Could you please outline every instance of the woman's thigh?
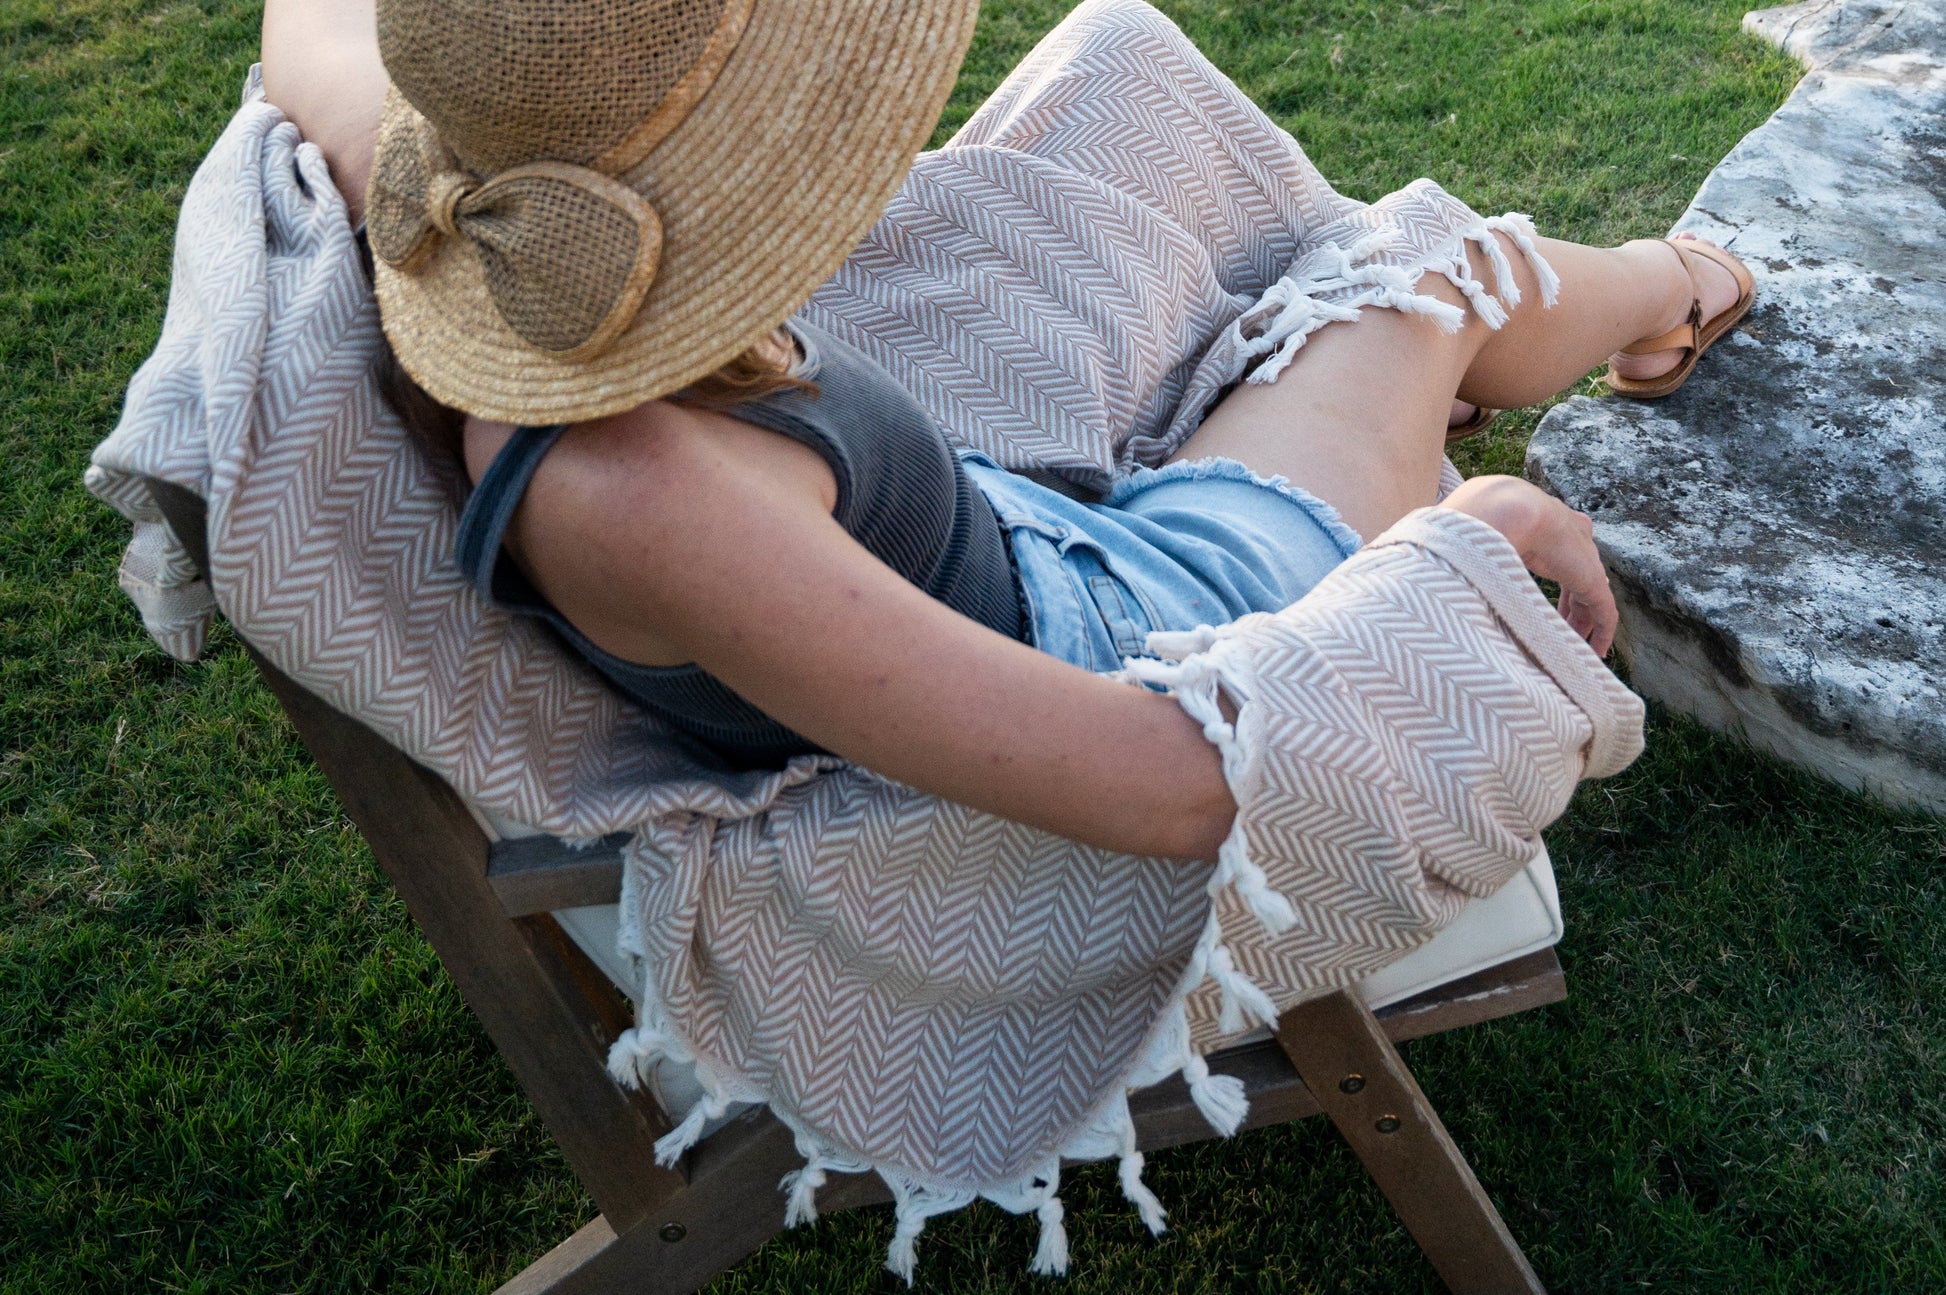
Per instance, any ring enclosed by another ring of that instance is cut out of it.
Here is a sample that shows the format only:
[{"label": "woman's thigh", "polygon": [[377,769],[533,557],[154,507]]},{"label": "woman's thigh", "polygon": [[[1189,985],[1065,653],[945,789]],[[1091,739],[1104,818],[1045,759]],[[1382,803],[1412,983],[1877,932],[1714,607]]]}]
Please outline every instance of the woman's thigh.
[{"label": "woman's thigh", "polygon": [[[1367,536],[1376,535],[1410,510],[1433,503],[1436,497],[1451,402],[1478,341],[1468,334],[1482,326],[1472,320],[1457,333],[1446,333],[1430,318],[1368,305],[1356,321],[1331,323],[1312,334],[1274,383],[1238,383],[1172,457],[1172,462],[1217,456],[1239,461],[1260,475],[1280,477],[1332,505],[1352,528]],[[1440,275],[1426,275],[1418,291],[1465,301]]]}]

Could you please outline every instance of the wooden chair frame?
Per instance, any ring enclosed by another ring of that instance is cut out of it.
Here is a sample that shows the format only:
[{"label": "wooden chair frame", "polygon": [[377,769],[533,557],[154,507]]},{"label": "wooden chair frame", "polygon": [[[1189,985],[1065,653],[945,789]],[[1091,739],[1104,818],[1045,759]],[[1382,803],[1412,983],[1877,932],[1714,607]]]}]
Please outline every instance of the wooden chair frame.
[{"label": "wooden chair frame", "polygon": [[[498,1295],[687,1295],[782,1230],[784,1205],[775,1184],[800,1162],[787,1129],[763,1107],[745,1112],[695,1147],[675,1170],[657,1167],[651,1147],[671,1124],[652,1099],[614,1083],[604,1064],[610,1043],[632,1023],[628,1003],[550,915],[551,910],[618,900],[622,836],[572,855],[551,837],[492,843],[453,788],[363,726],[305,691],[247,644],[251,655],[471,1009],[476,1013],[600,1210],[599,1216],[502,1286]],[[1448,1287],[1461,1295],[1545,1290],[1394,1045],[1565,999],[1565,981],[1552,948],[1465,977],[1373,1014],[1354,993],[1339,991],[1285,1011],[1274,1039],[1212,1055],[1211,1070],[1243,1079],[1250,1099],[1249,1129],[1326,1113],[1345,1137]],[[1180,1079],[1171,1079],[1130,1099],[1140,1144],[1146,1152],[1213,1136]],[[207,571],[204,505],[191,491],[151,479],[151,494],[192,557]],[[838,1176],[818,1194],[823,1214],[891,1199],[875,1175]]]}]

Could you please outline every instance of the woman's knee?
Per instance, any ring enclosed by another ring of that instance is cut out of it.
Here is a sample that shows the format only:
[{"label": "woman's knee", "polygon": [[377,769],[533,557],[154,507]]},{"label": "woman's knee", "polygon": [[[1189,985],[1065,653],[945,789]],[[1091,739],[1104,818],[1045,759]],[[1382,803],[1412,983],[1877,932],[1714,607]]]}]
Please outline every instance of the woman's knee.
[{"label": "woman's knee", "polygon": [[1427,273],[1417,291],[1457,307],[1465,313],[1461,332],[1472,336],[1476,345],[1485,335],[1503,328],[1516,314],[1542,309],[1546,296],[1538,273],[1513,237],[1503,230],[1489,230],[1482,235],[1466,237],[1454,264],[1442,273]]}]

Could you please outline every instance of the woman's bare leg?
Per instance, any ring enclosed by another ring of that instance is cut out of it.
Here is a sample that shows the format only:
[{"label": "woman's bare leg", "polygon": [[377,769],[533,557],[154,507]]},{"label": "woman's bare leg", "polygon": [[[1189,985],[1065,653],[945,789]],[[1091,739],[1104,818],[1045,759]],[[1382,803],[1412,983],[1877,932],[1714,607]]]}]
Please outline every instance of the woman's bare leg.
[{"label": "woman's bare leg", "polygon": [[[1271,384],[1240,383],[1173,457],[1228,456],[1265,475],[1280,475],[1334,505],[1351,528],[1370,538],[1411,510],[1433,502],[1454,399],[1501,408],[1533,404],[1576,382],[1605,357],[1640,338],[1658,334],[1688,315],[1690,278],[1676,256],[1654,239],[1605,250],[1544,238],[1536,244],[1561,281],[1558,304],[1546,309],[1527,259],[1502,238],[1522,293],[1500,330],[1489,329],[1469,308],[1465,325],[1449,334],[1425,316],[1368,306],[1356,322],[1329,324],[1308,338],[1289,367]],[[1465,297],[1442,276],[1429,272],[1417,290],[1465,308]],[[1474,275],[1493,284],[1485,259],[1475,251]],[[1718,306],[1705,296],[1705,314],[1735,298],[1725,273],[1728,295]]]},{"label": "woman's bare leg", "polygon": [[[1576,382],[1602,360],[1639,339],[1666,331],[1687,317],[1693,291],[1687,261],[1698,267],[1705,319],[1727,308],[1738,296],[1735,281],[1723,268],[1700,258],[1681,258],[1661,239],[1636,240],[1610,250],[1540,237],[1536,247],[1562,280],[1561,299],[1554,308],[1540,308],[1525,258],[1512,258],[1524,299],[1499,332],[1486,331],[1458,390],[1459,399],[1502,408],[1532,404],[1548,398]],[[1648,357],[1627,357],[1652,373],[1665,372],[1676,363],[1676,353]]]}]

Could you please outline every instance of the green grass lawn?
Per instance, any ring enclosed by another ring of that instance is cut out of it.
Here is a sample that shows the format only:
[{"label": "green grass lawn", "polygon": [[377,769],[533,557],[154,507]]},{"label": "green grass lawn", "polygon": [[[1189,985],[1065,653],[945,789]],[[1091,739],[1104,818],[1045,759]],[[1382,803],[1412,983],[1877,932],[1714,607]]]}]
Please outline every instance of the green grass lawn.
[{"label": "green grass lawn", "polygon": [[[81,491],[80,474],[161,323],[176,205],[195,163],[225,122],[255,48],[256,9],[226,0],[0,0],[0,1292],[489,1290],[595,1212],[236,646],[221,633],[203,664],[177,666],[150,645],[112,580],[125,526]],[[1655,717],[1647,757],[1621,777],[1586,788],[1552,838],[1567,916],[1568,1004],[1409,1047],[1409,1058],[1539,1270],[1560,1291],[1843,1292],[1946,1289],[1946,1026],[1946,832],[1937,821],[1892,814],[1667,716]],[[1798,68],[1737,31],[1739,4],[1716,0],[1178,2],[1164,6],[1357,197],[1370,198],[1426,173],[1484,209],[1530,211],[1545,232],[1596,242],[1662,232],[1721,154],[1783,100]],[[1075,1264],[1064,1288],[1024,1276],[1034,1225],[982,1207],[935,1222],[921,1251],[921,1285],[949,1291],[1419,1291],[1435,1281],[1335,1133],[1316,1121],[1153,1157],[1150,1172],[1175,1226],[1151,1242],[1102,1167],[1077,1170],[1067,1194]],[[716,1284],[720,1293],[897,1289],[878,1266],[891,1224],[883,1210],[837,1217],[777,1240]],[[1068,5],[1058,0],[991,0],[942,132],[963,117]],[[1533,412],[1510,419],[1461,466],[1515,471]]]}]

